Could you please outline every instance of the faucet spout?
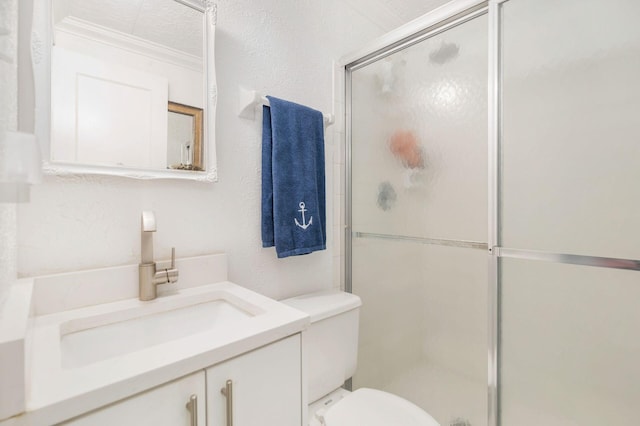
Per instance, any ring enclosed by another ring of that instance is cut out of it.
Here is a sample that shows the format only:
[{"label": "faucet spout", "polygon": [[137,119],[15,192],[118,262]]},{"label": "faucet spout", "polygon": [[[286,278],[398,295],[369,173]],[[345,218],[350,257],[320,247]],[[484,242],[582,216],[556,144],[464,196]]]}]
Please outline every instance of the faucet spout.
[{"label": "faucet spout", "polygon": [[147,232],[155,232],[157,227],[156,222],[155,213],[152,211],[142,211],[141,223],[142,231]]},{"label": "faucet spout", "polygon": [[149,264],[154,263],[153,248],[153,232],[156,232],[156,221],[154,211],[143,211],[141,221],[141,264]]}]

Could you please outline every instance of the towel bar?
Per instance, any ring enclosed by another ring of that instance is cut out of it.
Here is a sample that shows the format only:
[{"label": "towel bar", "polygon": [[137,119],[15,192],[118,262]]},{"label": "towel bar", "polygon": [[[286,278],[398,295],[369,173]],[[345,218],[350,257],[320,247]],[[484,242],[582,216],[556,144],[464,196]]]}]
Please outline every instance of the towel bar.
[{"label": "towel bar", "polygon": [[[264,105],[269,106],[269,102],[267,98],[255,90],[248,90],[240,87],[240,104],[239,117],[250,119],[255,119],[255,107],[257,106]],[[335,119],[333,114],[323,113],[323,117],[325,126],[328,126],[334,123]]]}]

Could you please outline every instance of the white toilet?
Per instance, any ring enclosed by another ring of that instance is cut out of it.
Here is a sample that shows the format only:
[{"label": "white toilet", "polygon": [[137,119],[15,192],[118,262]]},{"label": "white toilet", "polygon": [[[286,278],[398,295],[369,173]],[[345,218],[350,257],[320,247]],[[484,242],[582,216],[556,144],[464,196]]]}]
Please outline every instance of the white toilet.
[{"label": "white toilet", "polygon": [[308,400],[313,402],[309,405],[309,426],[440,426],[427,412],[412,403],[395,395],[374,389],[362,388],[350,392],[341,388],[345,380],[349,379],[355,372],[357,359],[359,312],[361,301],[359,297],[353,294],[330,290],[301,296],[281,301],[286,304],[309,314],[311,319],[311,325],[303,340],[303,348],[308,364]]}]

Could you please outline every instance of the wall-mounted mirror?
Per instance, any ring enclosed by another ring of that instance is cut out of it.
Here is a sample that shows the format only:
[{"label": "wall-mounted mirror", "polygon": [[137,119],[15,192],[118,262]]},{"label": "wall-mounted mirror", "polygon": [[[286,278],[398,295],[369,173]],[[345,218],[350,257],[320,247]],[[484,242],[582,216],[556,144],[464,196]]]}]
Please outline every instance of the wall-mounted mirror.
[{"label": "wall-mounted mirror", "polygon": [[175,178],[213,181],[217,180],[214,129],[216,90],[214,64],[215,2],[206,0],[47,0],[34,2],[34,30],[32,36],[33,63],[36,80],[36,132],[43,146],[46,171],[58,174],[105,174],[144,178]]}]

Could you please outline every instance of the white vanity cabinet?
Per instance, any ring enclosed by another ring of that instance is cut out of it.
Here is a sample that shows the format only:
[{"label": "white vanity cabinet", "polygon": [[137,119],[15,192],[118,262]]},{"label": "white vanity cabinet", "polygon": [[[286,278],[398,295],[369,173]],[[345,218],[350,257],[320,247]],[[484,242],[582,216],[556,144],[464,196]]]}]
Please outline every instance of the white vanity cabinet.
[{"label": "white vanity cabinet", "polygon": [[[200,371],[112,404],[60,424],[71,426],[102,426],[125,425],[148,426],[190,426],[194,424],[206,425],[205,386],[205,371]],[[191,410],[187,407],[194,395],[197,399],[197,410]],[[197,416],[197,423],[192,422],[192,415]]]},{"label": "white vanity cabinet", "polygon": [[[301,338],[300,333],[239,356],[209,368],[206,371],[207,393],[207,426],[302,426]],[[228,418],[230,409],[233,419]],[[227,395],[221,393],[224,388]]]},{"label": "white vanity cabinet", "polygon": [[[90,412],[59,424],[70,426],[110,426],[114,425],[183,426],[302,426],[302,386],[301,337],[299,333],[240,355],[200,371]],[[196,399],[197,410],[191,410],[188,406],[194,395]]]}]

